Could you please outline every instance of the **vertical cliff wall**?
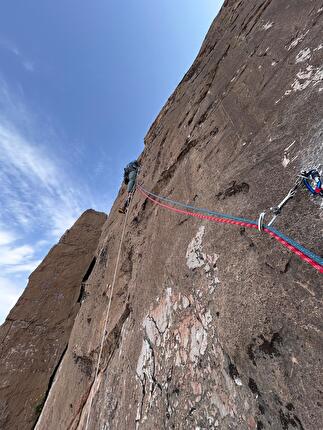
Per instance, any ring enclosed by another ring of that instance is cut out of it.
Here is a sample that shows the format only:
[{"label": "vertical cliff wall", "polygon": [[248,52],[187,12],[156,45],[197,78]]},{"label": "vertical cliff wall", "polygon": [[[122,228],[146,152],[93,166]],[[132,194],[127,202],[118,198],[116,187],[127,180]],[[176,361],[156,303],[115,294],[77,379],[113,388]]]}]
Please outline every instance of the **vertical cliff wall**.
[{"label": "vertical cliff wall", "polygon": [[72,228],[66,232],[58,244],[51,250],[46,258],[30,277],[28,285],[24,292],[0,329],[0,430],[15,430],[32,429],[40,413],[56,370],[66,350],[76,315],[80,307],[82,299],[82,280],[86,278],[88,270],[91,266],[106,217],[103,213],[88,211],[83,214]]},{"label": "vertical cliff wall", "polygon": [[[84,429],[92,395],[90,429],[213,428],[230,429],[318,429],[322,423],[319,374],[322,349],[320,319],[322,315],[319,273],[265,236],[256,232],[187,218],[154,206],[137,193],[130,215],[120,270],[112,305],[98,380],[93,384],[94,373],[122,227],[123,219],[115,210],[125,196],[123,189],[105,226],[100,245],[101,255],[93,273],[89,294],[76,319],[68,349],[36,429]],[[301,170],[322,163],[322,12],[322,1],[226,1],[210,30],[197,59],[156,120],[146,138],[140,179],[151,191],[185,202],[255,219],[261,211],[277,203],[294,183],[296,174]],[[319,204],[303,188],[287,207],[277,223],[279,228],[318,253],[323,250],[320,235],[322,218]]]},{"label": "vertical cliff wall", "polygon": [[[86,289],[86,297],[76,317],[66,352],[59,367],[36,426],[37,430],[84,429],[87,416],[90,412],[89,429],[263,429],[319,429],[323,421],[320,377],[322,349],[322,277],[317,271],[267,236],[255,231],[228,225],[220,225],[170,212],[154,205],[137,192],[134,198],[122,247],[120,267],[112,301],[98,378],[94,381],[96,367],[124,219],[116,210],[126,196],[122,188],[103,230],[98,249],[98,257]],[[323,50],[322,46],[323,5],[321,0],[228,0],[224,5],[209,32],[195,62],[163,109],[146,136],[145,149],[140,158],[142,168],[139,180],[151,191],[187,203],[253,219],[262,211],[278,203],[292,186],[300,170],[322,164]],[[319,201],[302,188],[284,210],[276,225],[281,230],[318,254],[322,253],[322,213]]]}]

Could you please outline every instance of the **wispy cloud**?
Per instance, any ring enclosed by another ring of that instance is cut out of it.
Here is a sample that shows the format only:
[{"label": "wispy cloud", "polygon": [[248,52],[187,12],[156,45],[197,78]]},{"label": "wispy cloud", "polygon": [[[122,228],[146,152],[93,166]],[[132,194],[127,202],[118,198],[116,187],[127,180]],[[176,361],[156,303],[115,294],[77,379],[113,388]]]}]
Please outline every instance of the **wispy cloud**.
[{"label": "wispy cloud", "polygon": [[14,55],[19,57],[21,54],[17,47],[11,42],[9,40],[5,39],[1,39],[0,42],[0,46],[10,52]]},{"label": "wispy cloud", "polygon": [[56,236],[62,233],[69,223],[74,221],[80,212],[80,206],[72,186],[68,184],[69,179],[59,166],[45,154],[44,148],[31,143],[17,130],[13,126],[3,123],[0,116],[0,158],[1,200],[5,202],[7,212],[20,226],[31,227],[37,221],[45,224]]},{"label": "wispy cloud", "polygon": [[[68,173],[69,163],[56,156],[51,147],[59,142],[59,137],[53,137],[54,130],[40,131],[41,126],[35,122],[20,100],[11,95],[7,85],[0,79],[0,95],[5,102],[0,105],[0,187],[1,193],[0,200],[4,209],[0,217],[2,224],[9,219],[25,229],[30,229],[34,227],[44,227],[56,237],[62,234],[75,220],[79,215],[85,203],[89,201],[89,194],[83,184],[75,184]],[[50,137],[47,141],[43,139],[47,133]],[[41,135],[42,143],[38,142]]]},{"label": "wispy cloud", "polygon": [[35,70],[35,66],[33,62],[26,60],[22,63],[26,71],[30,72],[34,72]]},{"label": "wispy cloud", "polygon": [[4,246],[0,247],[0,256],[1,266],[15,265],[20,264],[23,262],[32,258],[34,254],[34,251],[32,247],[28,245],[24,245],[22,246],[14,247]]},{"label": "wispy cloud", "polygon": [[17,238],[15,234],[9,231],[1,230],[0,228],[0,246],[6,245],[11,243],[15,241]]},{"label": "wispy cloud", "polygon": [[7,267],[5,271],[5,273],[9,274],[16,273],[31,273],[38,267],[42,260],[34,260],[30,262],[23,264],[17,264],[10,266]]},{"label": "wispy cloud", "polygon": [[[57,149],[61,144],[60,139],[51,128],[44,127],[40,122],[26,107],[21,95],[13,95],[6,83],[0,77],[0,203],[1,207],[0,218],[0,269],[2,274],[0,280],[0,300],[3,309],[8,309],[3,303],[12,304],[17,299],[18,283],[21,291],[22,279],[27,283],[27,277],[38,265],[51,244],[55,243],[60,236],[70,227],[85,209],[91,205],[91,197],[84,183],[74,180],[71,173],[73,165],[60,157]],[[4,316],[0,311],[0,324]]]},{"label": "wispy cloud", "polygon": [[14,43],[6,39],[0,39],[0,48],[4,49],[8,51],[18,59],[24,69],[29,72],[33,72],[35,71],[35,67],[34,62],[29,59],[23,54],[21,52]]}]

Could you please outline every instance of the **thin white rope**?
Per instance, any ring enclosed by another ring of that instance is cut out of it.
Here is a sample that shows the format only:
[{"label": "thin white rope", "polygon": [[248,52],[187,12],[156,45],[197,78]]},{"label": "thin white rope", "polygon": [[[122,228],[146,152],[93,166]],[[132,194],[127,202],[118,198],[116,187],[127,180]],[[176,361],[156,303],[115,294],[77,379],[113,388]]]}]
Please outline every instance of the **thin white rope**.
[{"label": "thin white rope", "polygon": [[110,312],[111,305],[116,279],[118,271],[122,247],[128,218],[128,214],[129,214],[133,196],[132,196],[126,215],[123,227],[118,253],[114,274],[111,289],[110,297],[105,319],[104,328],[100,346],[100,349],[96,369],[95,376],[90,394],[90,403],[89,403],[87,419],[86,423],[85,430],[88,430],[88,426],[89,424],[93,399],[95,385],[99,372],[100,363],[102,355],[103,348],[105,336],[107,330],[107,326]]}]

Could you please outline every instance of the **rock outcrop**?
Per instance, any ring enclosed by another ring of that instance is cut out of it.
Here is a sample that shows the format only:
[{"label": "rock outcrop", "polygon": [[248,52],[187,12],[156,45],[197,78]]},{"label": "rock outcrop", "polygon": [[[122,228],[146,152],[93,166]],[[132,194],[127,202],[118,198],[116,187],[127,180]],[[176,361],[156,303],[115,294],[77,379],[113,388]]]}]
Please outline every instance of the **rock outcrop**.
[{"label": "rock outcrop", "polygon": [[[85,291],[86,297],[75,318],[67,348],[55,376],[36,426],[37,430],[84,430],[87,417],[90,412],[89,429],[161,429],[318,430],[322,422],[322,387],[320,380],[322,349],[322,309],[321,274],[271,239],[257,231],[190,218],[158,207],[137,193],[133,200],[122,250],[117,282],[114,289],[98,377],[94,378],[124,219],[116,210],[126,196],[122,188],[103,229],[97,252],[98,257]],[[145,149],[140,158],[142,167],[139,180],[151,191],[187,203],[253,219],[262,211],[278,203],[293,185],[297,174],[302,170],[322,163],[323,51],[322,43],[323,5],[321,0],[227,0],[213,24],[196,60],[153,124],[145,139]],[[318,254],[323,251],[321,239],[322,213],[319,203],[301,188],[277,220],[277,227]]]},{"label": "rock outcrop", "polygon": [[32,429],[40,413],[56,372],[66,351],[74,321],[84,298],[83,292],[89,272],[94,264],[95,254],[106,215],[90,210],[85,212],[71,229],[66,232],[57,245],[53,247],[46,258],[30,277],[28,285],[24,292],[0,329],[0,430],[15,430]]}]

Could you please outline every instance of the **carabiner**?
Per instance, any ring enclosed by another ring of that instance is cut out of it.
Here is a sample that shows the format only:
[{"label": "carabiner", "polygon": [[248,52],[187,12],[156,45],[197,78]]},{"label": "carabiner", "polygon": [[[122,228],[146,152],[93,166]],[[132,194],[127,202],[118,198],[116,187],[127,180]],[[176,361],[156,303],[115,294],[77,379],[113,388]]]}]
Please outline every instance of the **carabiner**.
[{"label": "carabiner", "polygon": [[302,175],[303,181],[303,182],[306,187],[310,192],[312,194],[315,196],[319,195],[319,196],[323,197],[323,186],[321,178],[319,172],[315,169],[313,169],[308,172],[302,172],[301,177]]}]

